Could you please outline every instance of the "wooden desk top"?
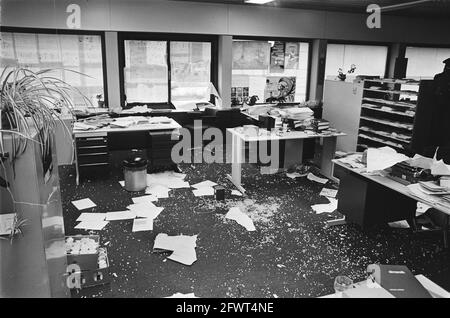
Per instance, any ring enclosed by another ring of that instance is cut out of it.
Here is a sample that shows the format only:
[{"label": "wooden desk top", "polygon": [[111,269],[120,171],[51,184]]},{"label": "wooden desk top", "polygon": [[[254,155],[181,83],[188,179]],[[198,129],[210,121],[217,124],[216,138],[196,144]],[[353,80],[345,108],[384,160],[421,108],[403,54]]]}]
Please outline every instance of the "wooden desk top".
[{"label": "wooden desk top", "polygon": [[282,140],[302,139],[319,138],[324,138],[344,136],[347,134],[339,132],[329,134],[311,133],[307,133],[303,131],[290,131],[285,133],[281,135],[277,135],[274,131],[270,132],[263,128],[259,128],[259,136],[250,136],[240,132],[235,129],[243,127],[237,127],[235,128],[228,128],[227,131],[238,136],[242,139],[247,142],[263,141]]},{"label": "wooden desk top", "polygon": [[423,203],[429,206],[446,214],[450,215],[450,205],[433,204],[411,193],[407,186],[392,179],[387,177],[388,172],[384,171],[380,172],[384,175],[374,175],[361,173],[358,169],[354,169],[346,164],[339,161],[339,159],[334,159],[333,162],[339,166],[344,168],[371,181],[375,182],[392,190],[402,194],[415,200]]}]

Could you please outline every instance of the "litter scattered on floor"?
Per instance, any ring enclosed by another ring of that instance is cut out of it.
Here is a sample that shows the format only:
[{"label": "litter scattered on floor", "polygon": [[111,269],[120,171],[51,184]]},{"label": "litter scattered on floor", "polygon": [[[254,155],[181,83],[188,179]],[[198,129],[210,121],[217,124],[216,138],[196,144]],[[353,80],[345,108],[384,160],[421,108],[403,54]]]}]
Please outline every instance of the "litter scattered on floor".
[{"label": "litter scattered on floor", "polygon": [[294,173],[286,173],[286,176],[292,179],[294,179],[298,177],[302,177],[302,175],[301,174],[297,172],[292,172]]},{"label": "litter scattered on floor", "polygon": [[112,273],[113,276],[117,278],[118,277],[116,273]]},{"label": "litter scattered on floor", "polygon": [[324,184],[328,182],[328,179],[322,178],[321,178],[317,176],[312,173],[308,173],[307,178],[309,180],[314,181],[319,183]]},{"label": "litter scattered on floor", "polygon": [[148,195],[146,195],[138,197],[133,197],[132,200],[135,203],[150,202],[154,202],[158,200],[158,197],[156,195],[152,194]]},{"label": "litter scattered on floor", "polygon": [[402,221],[390,222],[387,224],[392,228],[410,228],[410,227],[407,221],[405,220],[400,220]]},{"label": "litter scattered on floor", "polygon": [[75,220],[80,222],[85,221],[89,221],[93,222],[100,221],[104,221],[106,216],[106,214],[104,213],[81,213],[79,217]]},{"label": "litter scattered on floor", "polygon": [[169,198],[169,193],[170,189],[166,186],[157,184],[152,184],[147,187],[145,191],[146,194],[150,194],[156,196],[158,199],[163,198]]},{"label": "litter scattered on floor", "polygon": [[155,206],[153,203],[149,202],[143,202],[141,203],[133,204],[128,206],[127,208],[134,213],[135,213],[136,217],[149,218],[153,220],[154,219],[164,210],[164,208]]},{"label": "litter scattered on floor", "polygon": [[214,182],[209,180],[208,180],[192,185],[192,187],[197,189],[205,187],[212,187],[218,184]]},{"label": "litter scattered on floor", "polygon": [[123,180],[118,182],[120,183],[119,184],[123,187],[125,186],[125,181]]},{"label": "litter scattered on floor", "polygon": [[146,231],[150,231],[153,230],[153,219],[147,218],[135,218],[133,222],[132,232]]},{"label": "litter scattered on floor", "polygon": [[195,190],[192,190],[193,194],[197,197],[202,196],[210,196],[214,195],[214,188],[207,186],[199,187],[199,188]]},{"label": "litter scattered on floor", "polygon": [[323,188],[321,192],[320,193],[321,196],[329,197],[334,198],[336,197],[338,190],[326,188]]},{"label": "litter scattered on floor", "polygon": [[337,199],[327,197],[330,203],[326,204],[317,204],[310,207],[318,214],[325,213],[331,213],[335,211],[337,209],[338,201]]},{"label": "litter scattered on floor", "polygon": [[184,181],[186,174],[179,173],[172,171],[165,171],[163,172],[155,173],[151,174],[147,174],[147,185],[160,185],[164,186],[168,188],[182,188],[189,187],[188,183]]},{"label": "litter scattered on floor", "polygon": [[256,229],[254,226],[252,219],[247,215],[241,211],[239,207],[232,207],[225,216],[225,218],[229,219],[234,220],[239,224],[243,226],[249,231],[256,231]]},{"label": "litter scattered on floor", "polygon": [[136,213],[130,210],[126,210],[128,211],[107,212],[106,215],[105,221],[113,221],[122,220],[133,219],[136,217]]},{"label": "litter scattered on floor", "polygon": [[185,265],[192,265],[197,259],[195,250],[196,246],[197,235],[187,236],[186,235],[170,236],[164,233],[159,233],[156,237],[154,242],[153,251],[170,251],[174,252],[167,258]]},{"label": "litter scattered on floor", "polygon": [[242,193],[240,191],[236,190],[232,190],[231,195],[242,196]]},{"label": "litter scattered on floor", "polygon": [[72,204],[79,210],[81,210],[96,207],[96,205],[91,199],[87,198],[86,199],[76,200],[77,201],[72,201]]},{"label": "litter scattered on floor", "polygon": [[96,230],[101,230],[110,222],[106,221],[83,221],[77,225],[76,224],[75,229]]},{"label": "litter scattered on floor", "polygon": [[182,294],[184,293],[176,293],[171,296],[164,297],[167,298],[199,298],[193,294],[195,293]]}]

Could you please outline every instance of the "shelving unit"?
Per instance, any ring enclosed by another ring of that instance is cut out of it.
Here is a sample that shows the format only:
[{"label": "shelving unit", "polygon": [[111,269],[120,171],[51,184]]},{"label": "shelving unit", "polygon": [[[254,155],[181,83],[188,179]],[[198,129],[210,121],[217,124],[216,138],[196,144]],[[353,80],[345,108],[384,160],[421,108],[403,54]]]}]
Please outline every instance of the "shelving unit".
[{"label": "shelving unit", "polygon": [[357,146],[357,151],[362,151],[369,147],[376,147],[389,146],[400,152],[408,151],[414,127],[415,108],[418,96],[419,81],[411,80],[381,79],[373,79],[371,80],[365,80],[363,84],[363,90]]}]

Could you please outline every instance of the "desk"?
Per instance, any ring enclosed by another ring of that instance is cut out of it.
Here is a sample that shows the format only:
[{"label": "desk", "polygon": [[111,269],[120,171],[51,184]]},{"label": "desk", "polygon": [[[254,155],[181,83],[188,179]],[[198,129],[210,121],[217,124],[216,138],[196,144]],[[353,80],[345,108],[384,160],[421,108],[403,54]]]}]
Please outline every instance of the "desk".
[{"label": "desk", "polygon": [[444,246],[448,247],[448,229],[450,214],[450,206],[446,206],[438,204],[432,204],[412,194],[406,186],[396,181],[385,176],[387,172],[383,175],[371,175],[360,173],[357,169],[353,169],[346,164],[337,159],[332,162],[343,169],[343,175],[340,180],[339,189],[338,211],[347,217],[351,221],[365,227],[375,224],[386,223],[395,221],[406,220],[415,227],[415,218],[417,202],[421,202],[430,206],[440,212],[446,214],[446,221],[443,229],[444,233]]},{"label": "desk", "polygon": [[245,190],[241,184],[241,167],[245,160],[244,147],[245,143],[260,142],[273,142],[286,141],[286,148],[297,150],[296,156],[297,158],[297,162],[301,162],[302,158],[303,144],[303,139],[319,138],[323,138],[323,145],[321,157],[321,171],[324,176],[328,177],[332,177],[332,160],[335,154],[337,137],[346,135],[342,133],[325,134],[311,133],[307,133],[303,131],[291,131],[278,136],[275,132],[270,132],[261,128],[259,131],[267,132],[256,136],[250,136],[240,132],[239,128],[230,128],[226,130],[232,135],[232,171],[231,175],[227,175],[228,179],[241,191],[245,194]]},{"label": "desk", "polygon": [[[170,122],[164,123],[158,123],[136,124],[126,128],[116,128],[108,127],[92,130],[74,130],[73,133],[76,145],[75,150],[76,180],[77,185],[79,184],[80,168],[85,167],[91,167],[96,168],[109,166],[109,156],[111,140],[107,137],[116,134],[125,134],[125,136],[129,135],[130,143],[122,142],[124,149],[131,149],[135,148],[132,142],[135,137],[135,134],[141,132],[146,134],[146,132],[167,131],[168,136],[174,130],[181,128],[181,126],[174,120],[170,118]],[[146,148],[151,148],[151,138],[144,136],[143,146]]]}]

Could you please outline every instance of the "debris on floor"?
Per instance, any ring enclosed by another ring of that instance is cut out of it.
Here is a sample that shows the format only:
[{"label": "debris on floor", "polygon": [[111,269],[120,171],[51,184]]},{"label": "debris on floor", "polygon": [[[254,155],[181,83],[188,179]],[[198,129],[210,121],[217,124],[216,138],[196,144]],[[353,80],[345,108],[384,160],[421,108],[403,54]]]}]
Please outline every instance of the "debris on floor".
[{"label": "debris on floor", "polygon": [[77,200],[76,201],[72,201],[72,203],[78,210],[82,210],[90,208],[96,207],[96,205],[91,199],[87,198],[83,199]]},{"label": "debris on floor", "polygon": [[333,198],[335,198],[337,194],[338,190],[334,189],[327,188],[323,188],[319,195],[322,196]]},{"label": "debris on floor", "polygon": [[308,172],[307,179],[309,180],[317,182],[323,184],[327,183],[329,181],[328,179],[319,177],[310,172],[309,174]]},{"label": "debris on floor", "polygon": [[336,199],[327,197],[327,198],[329,201],[329,203],[327,204],[317,204],[310,207],[316,212],[316,214],[326,213],[330,213],[334,212],[337,208],[338,202]]},{"label": "debris on floor", "polygon": [[167,298],[199,298],[193,293],[191,293],[185,294],[177,292],[178,293],[176,293],[171,296],[164,297]]},{"label": "debris on floor", "polygon": [[153,252],[170,251],[174,252],[167,258],[185,265],[191,265],[197,260],[195,247],[196,248],[197,235],[188,236],[184,235],[170,236],[164,233],[159,233],[156,237],[154,243]]},{"label": "debris on floor", "polygon": [[225,218],[229,219],[234,220],[239,224],[246,228],[249,231],[256,231],[256,229],[251,218],[247,215],[242,212],[239,207],[234,207],[229,210],[229,211],[225,216]]},{"label": "debris on floor", "polygon": [[153,219],[151,218],[135,218],[133,222],[132,232],[148,231],[152,231],[153,229]]}]

